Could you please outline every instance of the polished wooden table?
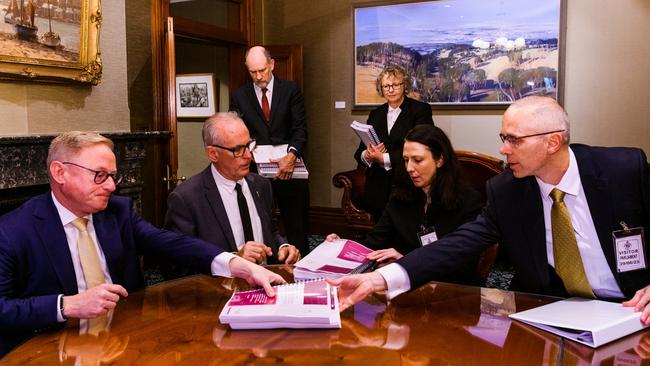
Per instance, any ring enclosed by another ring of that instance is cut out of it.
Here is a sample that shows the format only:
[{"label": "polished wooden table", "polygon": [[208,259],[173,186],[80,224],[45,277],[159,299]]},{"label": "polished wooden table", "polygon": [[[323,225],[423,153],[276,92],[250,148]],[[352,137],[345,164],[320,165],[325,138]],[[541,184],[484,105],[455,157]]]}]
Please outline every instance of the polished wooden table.
[{"label": "polished wooden table", "polygon": [[[381,295],[373,295],[342,314],[342,328],[335,330],[230,330],[218,321],[219,312],[234,290],[249,289],[243,281],[199,275],[159,284],[131,294],[120,302],[113,315],[109,330],[97,336],[79,334],[79,328],[73,324],[62,330],[42,334],[19,346],[0,360],[0,364],[77,364],[84,365],[115,364],[161,365],[170,364],[208,365],[271,364],[316,365],[494,365],[539,365],[612,364],[635,365],[646,363],[644,357],[650,353],[650,333],[638,333],[595,350],[508,319],[507,314],[541,305],[558,299],[499,290],[437,283],[432,283],[395,299],[388,304]],[[288,280],[292,279],[291,268],[286,265],[272,268]]]}]

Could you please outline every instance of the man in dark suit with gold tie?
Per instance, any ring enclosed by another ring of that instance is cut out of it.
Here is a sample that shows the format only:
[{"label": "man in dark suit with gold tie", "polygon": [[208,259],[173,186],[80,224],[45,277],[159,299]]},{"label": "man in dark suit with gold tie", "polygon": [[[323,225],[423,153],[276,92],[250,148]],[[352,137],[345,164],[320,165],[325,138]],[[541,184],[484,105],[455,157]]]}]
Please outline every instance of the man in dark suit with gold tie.
[{"label": "man in dark suit with gold tie", "polygon": [[[287,154],[278,161],[280,169],[272,182],[273,192],[281,214],[288,242],[295,244],[304,255],[308,251],[306,235],[308,222],[309,198],[308,181],[304,179],[291,179],[297,157],[302,157],[307,139],[307,124],[303,96],[297,84],[293,81],[281,79],[273,74],[274,62],[269,52],[263,47],[257,46],[249,49],[246,54],[246,65],[252,80],[234,92],[232,96],[230,110],[238,112],[246,124],[251,136],[259,145],[275,145],[288,144]],[[252,171],[256,172],[255,166]]]},{"label": "man in dark suit with gold tie", "polygon": [[[569,123],[567,114],[553,98],[535,96],[518,100],[507,109],[503,117],[500,136],[503,142],[500,151],[507,158],[509,169],[487,182],[488,203],[478,218],[436,242],[412,252],[396,262],[370,274],[348,277],[334,283],[342,285],[339,293],[343,309],[358,301],[371,292],[388,289],[389,298],[417,287],[456,267],[494,243],[498,243],[516,270],[511,289],[550,295],[620,300],[633,297],[623,305],[644,309],[641,321],[650,322],[650,307],[644,307],[650,302],[648,257],[647,248],[643,243],[650,228],[650,174],[645,154],[640,149],[617,147],[595,147],[579,144],[569,144]],[[631,263],[627,255],[621,255],[629,241],[636,242],[637,263]]]}]

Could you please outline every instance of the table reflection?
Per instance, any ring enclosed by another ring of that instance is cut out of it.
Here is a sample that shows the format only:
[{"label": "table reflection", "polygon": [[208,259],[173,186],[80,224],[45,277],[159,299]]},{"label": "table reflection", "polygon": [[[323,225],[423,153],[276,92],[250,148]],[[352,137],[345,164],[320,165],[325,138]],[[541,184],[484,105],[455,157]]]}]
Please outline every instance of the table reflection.
[{"label": "table reflection", "polygon": [[[209,364],[213,365],[254,364],[324,365],[347,364],[426,365],[430,364],[487,365],[523,364],[529,365],[584,364],[614,363],[634,365],[645,363],[650,353],[650,337],[647,332],[639,333],[595,350],[508,319],[509,314],[545,304],[557,299],[499,290],[433,283],[387,302],[384,295],[373,295],[342,313],[342,328],[337,330],[280,329],[274,330],[232,330],[218,322],[219,311],[234,291],[248,289],[248,284],[239,280],[194,276],[164,283],[134,292],[118,303],[108,329],[96,335],[83,334],[83,328],[68,321],[66,329],[44,333],[19,346],[1,360],[3,364],[66,364],[89,365],[112,364]],[[290,267],[272,267],[287,279],[291,280]]]}]

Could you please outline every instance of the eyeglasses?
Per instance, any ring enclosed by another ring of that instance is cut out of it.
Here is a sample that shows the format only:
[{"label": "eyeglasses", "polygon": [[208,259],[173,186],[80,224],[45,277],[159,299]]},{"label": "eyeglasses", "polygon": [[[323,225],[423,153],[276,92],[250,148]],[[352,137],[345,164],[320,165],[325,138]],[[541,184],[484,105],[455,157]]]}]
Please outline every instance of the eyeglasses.
[{"label": "eyeglasses", "polygon": [[67,165],[72,165],[86,170],[91,172],[95,174],[94,179],[95,184],[103,184],[110,176],[113,180],[115,185],[119,185],[123,178],[123,176],[116,172],[111,173],[104,171],[100,171],[91,169],[75,163],[69,162],[62,162],[62,164]]},{"label": "eyeglasses", "polygon": [[395,90],[399,89],[405,83],[401,82],[403,83],[392,84],[388,84],[384,85],[381,86],[383,90],[387,91],[392,89]]},{"label": "eyeglasses", "polygon": [[563,129],[561,130],[557,130],[546,132],[528,135],[522,136],[516,136],[499,134],[499,136],[502,142],[505,143],[507,142],[513,146],[517,146],[521,143],[523,139],[531,137],[541,136],[554,133],[562,132],[566,131]]},{"label": "eyeglasses", "polygon": [[252,153],[255,149],[257,144],[255,139],[254,139],[249,140],[246,144],[238,145],[237,145],[233,147],[226,147],[218,145],[211,145],[209,146],[220,148],[232,152],[233,156],[233,157],[237,158],[241,157],[245,154],[245,150],[247,149]]}]

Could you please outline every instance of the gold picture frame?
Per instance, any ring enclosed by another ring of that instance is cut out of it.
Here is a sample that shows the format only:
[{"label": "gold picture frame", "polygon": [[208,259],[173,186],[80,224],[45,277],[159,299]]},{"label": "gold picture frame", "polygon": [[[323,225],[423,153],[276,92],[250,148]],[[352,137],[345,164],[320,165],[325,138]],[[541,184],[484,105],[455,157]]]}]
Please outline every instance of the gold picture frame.
[{"label": "gold picture frame", "polygon": [[76,0],[61,2],[50,0],[0,0],[0,17],[4,16],[4,22],[0,19],[0,79],[46,82],[66,82],[97,85],[101,81],[102,65],[99,48],[99,31],[102,23],[101,0]]}]

